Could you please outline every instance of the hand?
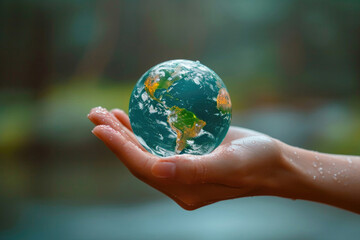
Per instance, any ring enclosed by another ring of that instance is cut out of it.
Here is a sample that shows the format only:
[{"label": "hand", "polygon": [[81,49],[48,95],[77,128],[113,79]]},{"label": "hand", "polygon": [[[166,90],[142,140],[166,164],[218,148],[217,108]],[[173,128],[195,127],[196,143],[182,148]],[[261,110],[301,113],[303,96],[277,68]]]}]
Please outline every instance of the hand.
[{"label": "hand", "polygon": [[281,159],[281,152],[279,146],[279,142],[263,134],[253,131],[236,127],[230,127],[227,135],[222,144],[210,154],[204,155],[193,155],[185,154],[162,158],[149,153],[139,144],[131,129],[129,118],[122,110],[116,109],[109,112],[103,108],[99,107],[91,110],[88,117],[96,126],[92,132],[103,141],[136,177],[170,197],[184,209],[191,210],[222,200],[250,196],[271,194],[269,190],[278,184],[276,173],[284,169]]}]

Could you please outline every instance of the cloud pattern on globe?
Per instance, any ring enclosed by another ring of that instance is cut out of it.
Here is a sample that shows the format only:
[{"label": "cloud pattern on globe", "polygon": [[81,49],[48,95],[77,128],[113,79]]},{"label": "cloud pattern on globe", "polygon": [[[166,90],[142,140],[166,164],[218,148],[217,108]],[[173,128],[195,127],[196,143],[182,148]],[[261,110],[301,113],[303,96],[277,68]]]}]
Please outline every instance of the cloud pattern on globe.
[{"label": "cloud pattern on globe", "polygon": [[226,87],[220,77],[212,70],[197,61],[183,60],[171,60],[159,64],[151,68],[139,79],[131,95],[129,107],[129,115],[132,129],[138,140],[150,153],[163,157],[178,154],[189,154],[200,155],[209,153],[215,149],[223,140],[229,128],[231,119],[231,101]]}]

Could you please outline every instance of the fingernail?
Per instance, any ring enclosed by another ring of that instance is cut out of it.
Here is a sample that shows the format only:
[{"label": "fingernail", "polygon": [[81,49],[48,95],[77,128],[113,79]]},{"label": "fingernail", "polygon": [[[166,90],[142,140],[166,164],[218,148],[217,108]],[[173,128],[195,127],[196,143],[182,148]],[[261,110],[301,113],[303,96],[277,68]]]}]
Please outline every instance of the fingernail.
[{"label": "fingernail", "polygon": [[175,176],[176,166],[174,163],[170,162],[158,162],[154,164],[152,168],[152,174],[157,177],[160,178],[171,178]]}]

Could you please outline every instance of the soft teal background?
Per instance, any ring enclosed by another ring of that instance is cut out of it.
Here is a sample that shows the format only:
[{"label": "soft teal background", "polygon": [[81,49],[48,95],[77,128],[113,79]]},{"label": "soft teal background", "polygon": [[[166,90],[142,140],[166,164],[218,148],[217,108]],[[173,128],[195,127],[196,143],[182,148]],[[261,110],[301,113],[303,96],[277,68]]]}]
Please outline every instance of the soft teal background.
[{"label": "soft teal background", "polygon": [[233,103],[233,124],[261,131],[293,145],[326,152],[360,155],[360,2],[356,0],[243,0],[239,1],[203,0],[146,1],[142,0],[49,0],[1,0],[0,8],[0,239],[357,239],[360,233],[360,216],[320,204],[269,197],[245,198],[218,203],[192,212],[186,212],[161,194],[134,178],[103,144],[90,133],[92,125],[85,116],[92,106],[127,108],[131,90],[140,76],[152,66],[169,59],[186,59],[199,60],[219,74],[228,87]]}]

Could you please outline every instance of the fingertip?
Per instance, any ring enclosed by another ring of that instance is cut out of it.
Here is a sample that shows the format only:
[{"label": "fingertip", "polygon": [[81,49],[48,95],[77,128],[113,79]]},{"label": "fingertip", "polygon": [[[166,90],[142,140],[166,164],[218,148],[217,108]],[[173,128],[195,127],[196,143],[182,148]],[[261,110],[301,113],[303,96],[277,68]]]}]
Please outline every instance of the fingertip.
[{"label": "fingertip", "polygon": [[120,133],[111,127],[107,125],[99,125],[93,128],[92,132],[94,135],[102,140],[106,140],[105,139],[110,137],[114,135],[114,134],[118,134]]},{"label": "fingertip", "polygon": [[113,108],[115,109],[111,109],[110,112],[115,113],[113,112],[124,113],[126,114],[127,113],[123,110],[118,108]]},{"label": "fingertip", "polygon": [[105,116],[107,112],[107,109],[100,106],[98,107],[96,107],[91,109],[89,114],[87,115],[88,119],[94,123],[95,124],[99,124],[99,120],[98,118],[102,116]]},{"label": "fingertip", "polygon": [[132,129],[131,127],[130,120],[128,115],[124,110],[120,109],[119,109],[115,108],[117,109],[113,109],[110,111],[113,115],[114,116],[127,128],[130,130]]},{"label": "fingertip", "polygon": [[90,110],[90,114],[95,113],[96,113],[106,112],[108,110],[106,108],[99,106],[97,107],[95,107]]}]

